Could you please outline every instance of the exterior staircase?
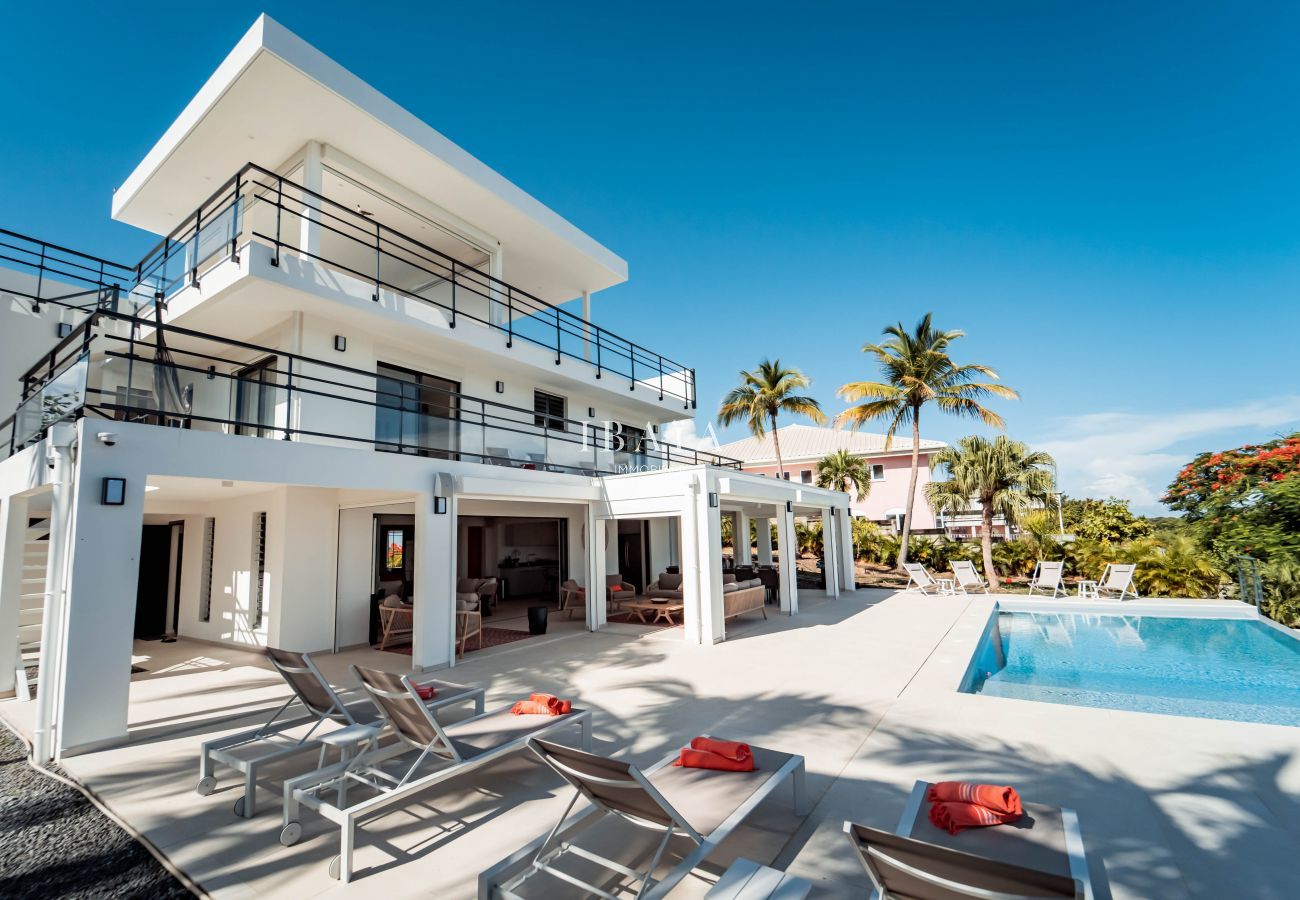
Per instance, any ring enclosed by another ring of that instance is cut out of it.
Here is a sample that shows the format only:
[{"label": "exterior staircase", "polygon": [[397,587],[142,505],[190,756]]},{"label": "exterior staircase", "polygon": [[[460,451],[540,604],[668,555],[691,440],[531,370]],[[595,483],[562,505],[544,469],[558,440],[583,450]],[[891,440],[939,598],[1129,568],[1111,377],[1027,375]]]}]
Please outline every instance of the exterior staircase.
[{"label": "exterior staircase", "polygon": [[18,627],[19,659],[15,675],[15,691],[17,699],[27,701],[33,698],[42,637],[50,527],[49,518],[31,518],[28,523],[23,555],[23,567],[21,583],[21,602]]}]

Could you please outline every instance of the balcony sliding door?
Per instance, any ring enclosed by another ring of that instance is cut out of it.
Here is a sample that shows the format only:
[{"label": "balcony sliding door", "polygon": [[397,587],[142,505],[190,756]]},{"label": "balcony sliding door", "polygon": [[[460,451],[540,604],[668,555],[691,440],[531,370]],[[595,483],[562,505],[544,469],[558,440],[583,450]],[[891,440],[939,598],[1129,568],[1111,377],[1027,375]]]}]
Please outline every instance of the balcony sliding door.
[{"label": "balcony sliding door", "polygon": [[277,399],[275,369],[276,357],[269,357],[238,371],[235,375],[235,406],[236,434],[263,437],[271,436],[274,429]]},{"label": "balcony sliding door", "polygon": [[459,383],[380,362],[377,367],[376,446],[379,450],[427,456],[444,459],[455,459],[459,448]]}]

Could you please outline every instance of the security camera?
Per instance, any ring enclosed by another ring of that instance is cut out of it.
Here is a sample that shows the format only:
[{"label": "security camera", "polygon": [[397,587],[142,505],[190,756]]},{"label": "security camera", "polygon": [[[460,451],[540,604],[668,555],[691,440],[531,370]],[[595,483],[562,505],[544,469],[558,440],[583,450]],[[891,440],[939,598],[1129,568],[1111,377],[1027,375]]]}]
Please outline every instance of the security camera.
[{"label": "security camera", "polygon": [[95,438],[102,444],[106,446],[114,446],[116,442],[116,434],[109,432],[98,432]]}]

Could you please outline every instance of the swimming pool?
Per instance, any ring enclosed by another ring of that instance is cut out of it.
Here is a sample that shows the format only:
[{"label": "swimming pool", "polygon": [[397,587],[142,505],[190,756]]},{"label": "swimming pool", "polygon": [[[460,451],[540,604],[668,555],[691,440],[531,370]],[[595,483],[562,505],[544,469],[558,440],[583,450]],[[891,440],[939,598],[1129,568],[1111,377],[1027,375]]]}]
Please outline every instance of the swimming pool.
[{"label": "swimming pool", "polygon": [[1000,612],[976,651],[962,688],[965,692],[1062,704],[1295,726],[1300,726],[1300,640],[1259,621],[1062,613]]}]

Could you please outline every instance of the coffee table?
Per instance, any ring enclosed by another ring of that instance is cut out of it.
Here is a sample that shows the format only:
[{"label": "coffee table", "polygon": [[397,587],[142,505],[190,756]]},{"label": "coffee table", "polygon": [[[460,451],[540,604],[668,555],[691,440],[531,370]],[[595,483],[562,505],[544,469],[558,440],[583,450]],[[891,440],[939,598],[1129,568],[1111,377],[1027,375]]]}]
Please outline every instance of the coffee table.
[{"label": "coffee table", "polygon": [[[627,601],[623,604],[624,609],[635,614],[639,622],[646,624],[653,624],[662,620],[671,625],[677,624],[672,617],[676,614],[680,614],[684,609],[684,603],[676,601],[671,601],[664,603],[656,603],[650,600],[639,599]],[[649,611],[654,614],[653,619],[647,622],[646,615]]]}]

